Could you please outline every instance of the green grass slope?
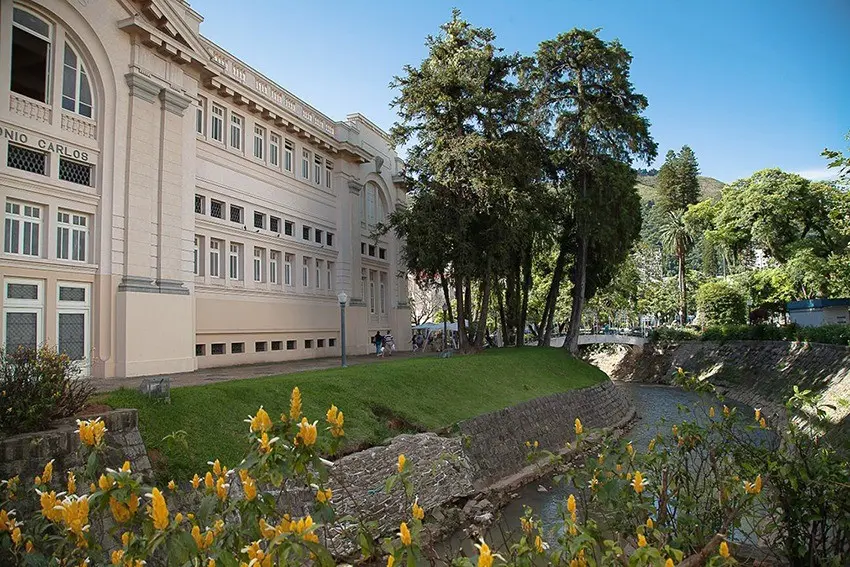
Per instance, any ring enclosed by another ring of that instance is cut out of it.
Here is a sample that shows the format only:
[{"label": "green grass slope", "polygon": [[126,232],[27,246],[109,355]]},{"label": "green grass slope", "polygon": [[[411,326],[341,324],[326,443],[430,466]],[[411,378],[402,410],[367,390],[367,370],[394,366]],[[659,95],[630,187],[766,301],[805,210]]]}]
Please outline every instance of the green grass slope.
[{"label": "green grass slope", "polygon": [[[349,450],[374,444],[406,430],[440,430],[464,419],[510,406],[529,399],[595,384],[607,379],[606,375],[595,367],[573,358],[562,349],[510,348],[488,351],[481,354],[440,359],[434,356],[424,356],[340,369],[312,371],[287,375],[172,389],[171,404],[156,403],[132,390],[119,390],[106,395],[103,401],[113,407],[138,408],[141,433],[148,449],[161,456],[156,466],[160,475],[185,481],[203,470],[207,461],[218,458],[230,468],[244,457],[248,427],[243,421],[262,404],[273,418],[288,410],[291,390],[297,385],[302,392],[304,413],[311,420],[323,422],[326,410],[333,402],[345,413],[346,444]],[[188,448],[162,441],[168,434],[180,430],[187,431]]]}]

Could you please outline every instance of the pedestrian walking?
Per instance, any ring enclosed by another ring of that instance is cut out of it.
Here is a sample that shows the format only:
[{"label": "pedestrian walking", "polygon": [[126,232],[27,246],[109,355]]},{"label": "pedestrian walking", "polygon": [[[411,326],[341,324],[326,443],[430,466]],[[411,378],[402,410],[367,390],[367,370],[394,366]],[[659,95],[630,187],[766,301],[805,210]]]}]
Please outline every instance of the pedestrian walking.
[{"label": "pedestrian walking", "polygon": [[374,336],[374,342],[376,350],[376,355],[379,356],[381,355],[381,350],[383,345],[383,341],[384,337],[381,334],[379,329]]}]

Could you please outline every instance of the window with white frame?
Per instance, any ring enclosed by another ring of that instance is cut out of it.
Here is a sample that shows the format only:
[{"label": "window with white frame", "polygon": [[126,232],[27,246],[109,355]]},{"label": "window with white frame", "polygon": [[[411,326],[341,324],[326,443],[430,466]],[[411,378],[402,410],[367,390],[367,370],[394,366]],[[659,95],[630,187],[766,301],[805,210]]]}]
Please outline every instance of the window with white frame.
[{"label": "window with white frame", "polygon": [[325,186],[330,189],[332,186],[332,177],[333,163],[329,160],[325,160]]},{"label": "window with white frame", "polygon": [[5,209],[4,244],[4,252],[11,254],[17,254],[31,256],[40,256],[41,207],[32,204],[7,201]]},{"label": "window with white frame", "polygon": [[57,258],[82,262],[87,262],[87,252],[89,229],[88,217],[82,214],[59,210],[57,214]]},{"label": "window with white frame", "polygon": [[367,275],[367,271],[365,268],[361,268],[361,298],[366,299],[366,289]]},{"label": "window with white frame", "polygon": [[326,237],[326,243],[327,245],[332,247],[334,244],[334,234],[330,232],[327,232]]},{"label": "window with white frame", "polygon": [[288,253],[284,255],[284,277],[283,281],[284,285],[289,286],[293,286],[293,280],[292,276],[293,266],[295,259],[293,254]]},{"label": "window with white frame", "polygon": [[365,193],[366,205],[366,221],[369,226],[376,224],[376,200],[377,196],[376,191],[376,187],[372,184],[367,184]]},{"label": "window with white frame", "polygon": [[263,274],[264,256],[265,252],[263,248],[254,247],[253,273],[255,282],[263,282]]},{"label": "window with white frame", "polygon": [[279,135],[272,133],[269,138],[269,164],[277,168],[280,164],[279,160],[280,146],[280,139]]},{"label": "window with white frame", "polygon": [[88,76],[84,66],[77,53],[67,42],[64,47],[63,68],[62,108],[89,118],[93,118],[93,98]]},{"label": "window with white frame", "polygon": [[210,239],[209,244],[210,253],[209,274],[211,278],[221,278],[221,247],[222,241],[213,239]]},{"label": "window with white frame", "polygon": [[316,185],[321,185],[323,168],[323,158],[317,154],[314,159],[314,178],[313,180]]},{"label": "window with white frame", "polygon": [[303,225],[302,228],[302,239],[308,241],[311,239],[311,235],[312,231],[311,227],[307,226],[308,225]]},{"label": "window with white frame", "polygon": [[266,216],[263,212],[255,211],[254,214],[254,227],[260,229],[266,229]]},{"label": "window with white frame", "polygon": [[89,358],[90,346],[90,284],[59,282],[57,297],[57,350],[61,353],[68,355],[71,360],[80,361]]},{"label": "window with white frame", "polygon": [[13,10],[11,64],[11,78],[10,87],[11,91],[44,103],[49,103],[49,93],[51,60],[51,44],[52,26],[41,18],[26,10],[15,6]]},{"label": "window with white frame", "polygon": [[270,216],[269,219],[269,231],[276,233],[280,233],[280,217]]},{"label": "window with white frame", "polygon": [[223,202],[212,199],[210,201],[210,216],[216,218],[224,220],[225,216],[225,205]]},{"label": "window with white frame", "polygon": [[234,205],[230,205],[230,220],[235,223],[242,224],[244,223],[244,208]]},{"label": "window with white frame", "polygon": [[206,211],[205,202],[205,198],[203,195],[195,194],[195,213],[204,215]]},{"label": "window with white frame", "polygon": [[385,315],[386,311],[386,304],[387,282],[387,274],[384,272],[380,272],[380,313]]},{"label": "window with white frame", "polygon": [[196,133],[199,135],[204,135],[206,127],[206,98],[199,96],[196,101]]},{"label": "window with white frame", "polygon": [[294,234],[294,222],[290,221],[286,220],[288,221],[284,221],[284,234],[287,236],[293,236]]},{"label": "window with white frame", "polygon": [[302,285],[305,289],[309,287],[309,277],[311,258],[304,256],[303,258],[302,273]]},{"label": "window with white frame", "polygon": [[327,285],[327,289],[331,292],[334,288],[334,266],[335,266],[334,262],[329,261],[326,263],[327,267],[326,279]]},{"label": "window with white frame", "polygon": [[302,178],[309,180],[310,176],[310,170],[311,152],[303,148],[302,153]]},{"label": "window with white frame", "polygon": [[230,117],[230,146],[237,150],[242,150],[242,145],[243,118],[241,116],[231,112]]},{"label": "window with white frame", "polygon": [[237,243],[230,243],[229,262],[229,276],[231,280],[240,280],[242,275],[241,263],[242,249],[242,245]]},{"label": "window with white frame", "polygon": [[292,141],[288,140],[284,140],[284,156],[283,165],[285,170],[291,172],[293,171],[294,151],[294,145]]},{"label": "window with white frame", "polygon": [[269,282],[272,284],[278,284],[279,257],[279,252],[275,251],[270,251],[269,256]]},{"label": "window with white frame", "polygon": [[193,274],[197,276],[200,275],[200,256],[201,252],[200,241],[200,236],[195,235],[194,239],[193,254]]},{"label": "window with white frame", "polygon": [[323,241],[324,231],[320,229],[316,228],[318,229],[315,229],[315,237],[314,235],[315,242],[321,244]]},{"label": "window with white frame", "polygon": [[376,272],[373,270],[369,270],[369,289],[370,309],[370,313],[374,314],[376,310],[376,297],[375,288],[376,284],[375,280],[376,276]]},{"label": "window with white frame", "polygon": [[256,159],[263,160],[265,159],[265,147],[266,129],[255,124],[254,131],[254,156]]},{"label": "window with white frame", "polygon": [[224,118],[225,112],[223,107],[214,103],[211,110],[211,120],[210,137],[214,140],[223,143],[224,141]]},{"label": "window with white frame", "polygon": [[315,265],[315,289],[321,289],[322,285],[322,274],[324,266],[324,261],[316,258]]},{"label": "window with white frame", "polygon": [[43,341],[43,316],[44,304],[43,281],[5,278],[4,285],[3,321],[2,327],[3,335],[3,345],[7,353],[12,353],[21,348],[37,348]]}]

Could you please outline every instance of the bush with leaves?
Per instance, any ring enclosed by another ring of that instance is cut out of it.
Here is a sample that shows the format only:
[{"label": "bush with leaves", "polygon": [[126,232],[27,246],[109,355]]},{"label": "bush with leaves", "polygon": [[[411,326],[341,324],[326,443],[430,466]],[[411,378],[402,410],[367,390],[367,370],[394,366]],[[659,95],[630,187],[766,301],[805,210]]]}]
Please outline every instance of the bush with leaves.
[{"label": "bush with leaves", "polygon": [[50,347],[45,346],[40,348],[20,348],[12,352],[0,352],[0,435],[8,435],[48,428],[53,420],[73,415],[85,406],[94,389],[87,380],[80,379],[78,367],[66,354],[62,354]]},{"label": "bush with leaves", "polygon": [[707,326],[716,325],[743,324],[747,322],[747,308],[743,292],[736,286],[723,280],[714,280],[702,284],[697,291],[696,298],[699,312],[703,319],[703,324]]}]

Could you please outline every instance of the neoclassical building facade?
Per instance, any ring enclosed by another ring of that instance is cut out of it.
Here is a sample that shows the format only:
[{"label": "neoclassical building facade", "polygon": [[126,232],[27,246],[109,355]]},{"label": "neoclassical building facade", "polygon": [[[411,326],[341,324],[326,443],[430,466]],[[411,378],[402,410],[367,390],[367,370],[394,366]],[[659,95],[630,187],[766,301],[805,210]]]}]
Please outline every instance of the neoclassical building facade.
[{"label": "neoclassical building facade", "polygon": [[2,255],[0,259],[3,348],[49,344],[72,356],[94,378],[163,374],[207,367],[338,355],[340,351],[340,290],[348,295],[346,335],[348,354],[366,354],[375,331],[392,332],[401,348],[409,345],[410,323],[406,280],[399,268],[400,243],[391,235],[375,238],[373,229],[389,212],[405,204],[402,165],[383,131],[359,113],[336,122],[199,34],[201,16],[182,0],[0,0],[0,91],[8,104],[0,105],[2,168],[0,172],[0,195],[5,211]]}]

